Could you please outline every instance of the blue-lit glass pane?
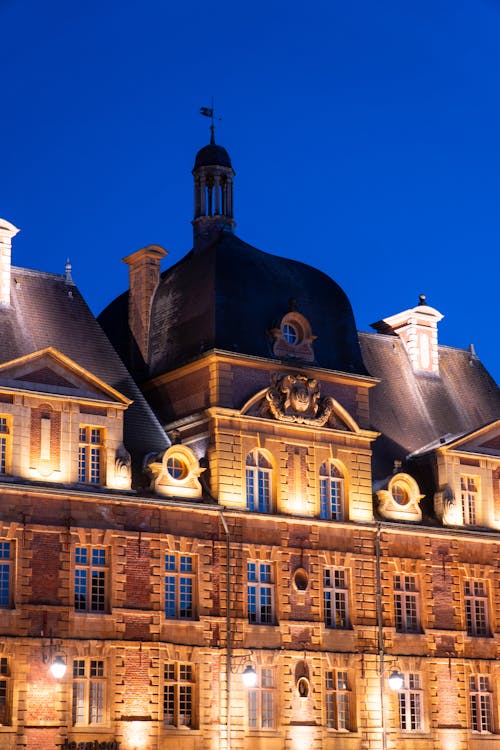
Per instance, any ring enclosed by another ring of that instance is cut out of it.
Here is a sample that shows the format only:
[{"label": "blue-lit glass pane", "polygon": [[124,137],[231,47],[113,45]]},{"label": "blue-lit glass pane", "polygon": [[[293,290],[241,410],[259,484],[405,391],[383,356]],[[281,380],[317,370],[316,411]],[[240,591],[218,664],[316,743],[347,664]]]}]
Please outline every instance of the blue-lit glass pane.
[{"label": "blue-lit glass pane", "polygon": [[174,618],[176,615],[176,581],[175,577],[169,576],[165,576],[165,613],[166,617],[170,617]]},{"label": "blue-lit glass pane", "polygon": [[75,572],[75,610],[85,610],[87,605],[87,573],[85,570],[81,570],[77,569]]},{"label": "blue-lit glass pane", "polygon": [[5,608],[9,607],[10,601],[10,565],[2,563],[0,566],[0,607]]},{"label": "blue-lit glass pane", "polygon": [[190,578],[180,577],[180,587],[179,616],[181,618],[192,618],[192,579]]}]

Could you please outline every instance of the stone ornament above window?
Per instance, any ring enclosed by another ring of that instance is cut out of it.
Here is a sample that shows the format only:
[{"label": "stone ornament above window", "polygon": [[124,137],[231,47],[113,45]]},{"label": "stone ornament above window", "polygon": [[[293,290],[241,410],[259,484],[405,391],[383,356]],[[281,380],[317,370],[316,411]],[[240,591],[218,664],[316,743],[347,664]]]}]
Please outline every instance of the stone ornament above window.
[{"label": "stone ornament above window", "polygon": [[[312,333],[311,327],[307,319],[294,309],[293,309],[282,318],[279,327],[271,329],[270,333],[273,338],[273,355],[279,358],[289,358],[298,359],[305,362],[314,362],[314,352],[312,343],[316,337]],[[294,301],[292,300],[290,305],[294,308]]]},{"label": "stone ornament above window", "polygon": [[319,426],[325,426],[334,415],[334,403],[332,398],[328,397],[320,398],[320,386],[317,380],[299,374],[275,373],[272,377],[272,384],[266,393],[266,398],[262,406],[262,417],[269,413],[277,420]]},{"label": "stone ornament above window", "polygon": [[163,453],[146,458],[146,469],[152,477],[151,488],[155,493],[163,496],[196,499],[200,499],[203,491],[198,477],[205,469],[200,467],[198,459],[192,450],[186,446],[177,444],[172,446]]},{"label": "stone ornament above window", "polygon": [[127,490],[131,488],[131,481],[132,477],[131,470],[131,456],[122,442],[117,449],[115,455],[115,475],[114,488]]},{"label": "stone ornament above window", "polygon": [[416,522],[422,520],[422,513],[420,507],[420,500],[425,496],[420,493],[418,485],[414,479],[409,475],[405,473],[397,473],[389,479],[386,489],[381,489],[376,492],[378,503],[378,511],[382,517],[391,520],[411,521]]},{"label": "stone ornament above window", "polygon": [[451,486],[447,484],[434,494],[434,509],[439,520],[446,526],[463,525],[463,520],[461,504],[457,500]]}]

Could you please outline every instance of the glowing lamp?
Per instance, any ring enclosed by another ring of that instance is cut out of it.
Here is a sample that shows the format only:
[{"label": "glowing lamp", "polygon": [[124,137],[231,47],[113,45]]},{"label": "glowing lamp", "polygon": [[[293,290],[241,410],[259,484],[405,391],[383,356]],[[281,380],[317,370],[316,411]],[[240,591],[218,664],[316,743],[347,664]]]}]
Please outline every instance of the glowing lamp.
[{"label": "glowing lamp", "polygon": [[243,684],[248,688],[252,688],[256,686],[257,680],[257,674],[253,666],[249,664],[244,670],[242,674]]},{"label": "glowing lamp", "polygon": [[50,671],[53,676],[57,679],[62,679],[66,672],[67,666],[61,655],[55,657],[50,666]]},{"label": "glowing lamp", "polygon": [[400,691],[403,686],[404,679],[402,674],[396,670],[394,670],[389,677],[388,680],[390,688],[395,691]]}]

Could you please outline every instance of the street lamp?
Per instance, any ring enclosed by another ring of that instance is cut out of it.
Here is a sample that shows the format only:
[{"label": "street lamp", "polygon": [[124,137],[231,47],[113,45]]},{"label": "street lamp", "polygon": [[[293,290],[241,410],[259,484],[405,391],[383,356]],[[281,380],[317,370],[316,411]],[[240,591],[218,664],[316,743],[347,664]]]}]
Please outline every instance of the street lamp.
[{"label": "street lamp", "polygon": [[257,674],[255,669],[252,664],[248,664],[242,673],[242,677],[243,683],[246,688],[252,688],[256,686],[257,680]]},{"label": "street lamp", "polygon": [[57,679],[62,679],[66,672],[67,666],[62,656],[58,654],[53,660],[49,668],[52,675]]},{"label": "street lamp", "polygon": [[396,691],[400,691],[403,686],[404,680],[403,675],[399,672],[397,670],[393,670],[388,679],[389,685],[392,690]]}]

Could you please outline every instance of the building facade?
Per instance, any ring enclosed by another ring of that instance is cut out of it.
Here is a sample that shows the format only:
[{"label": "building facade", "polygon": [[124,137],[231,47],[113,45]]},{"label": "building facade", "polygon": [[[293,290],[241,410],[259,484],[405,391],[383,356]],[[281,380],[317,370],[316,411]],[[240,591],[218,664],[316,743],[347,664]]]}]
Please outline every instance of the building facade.
[{"label": "building facade", "polygon": [[226,150],[214,142],[199,151],[195,160],[194,247],[179,263],[160,272],[164,248],[150,245],[126,257],[131,287],[95,320],[73,282],[69,265],[62,277],[12,266],[10,251],[16,226],[0,220],[0,748],[7,750],[154,750],[177,747],[183,750],[473,750],[500,747],[500,593],[500,393],[473,350],[452,349],[438,343],[439,312],[421,297],[417,306],[374,323],[374,333],[358,333],[348,298],[333,280],[307,265],[258,251],[234,235],[232,163]]}]

